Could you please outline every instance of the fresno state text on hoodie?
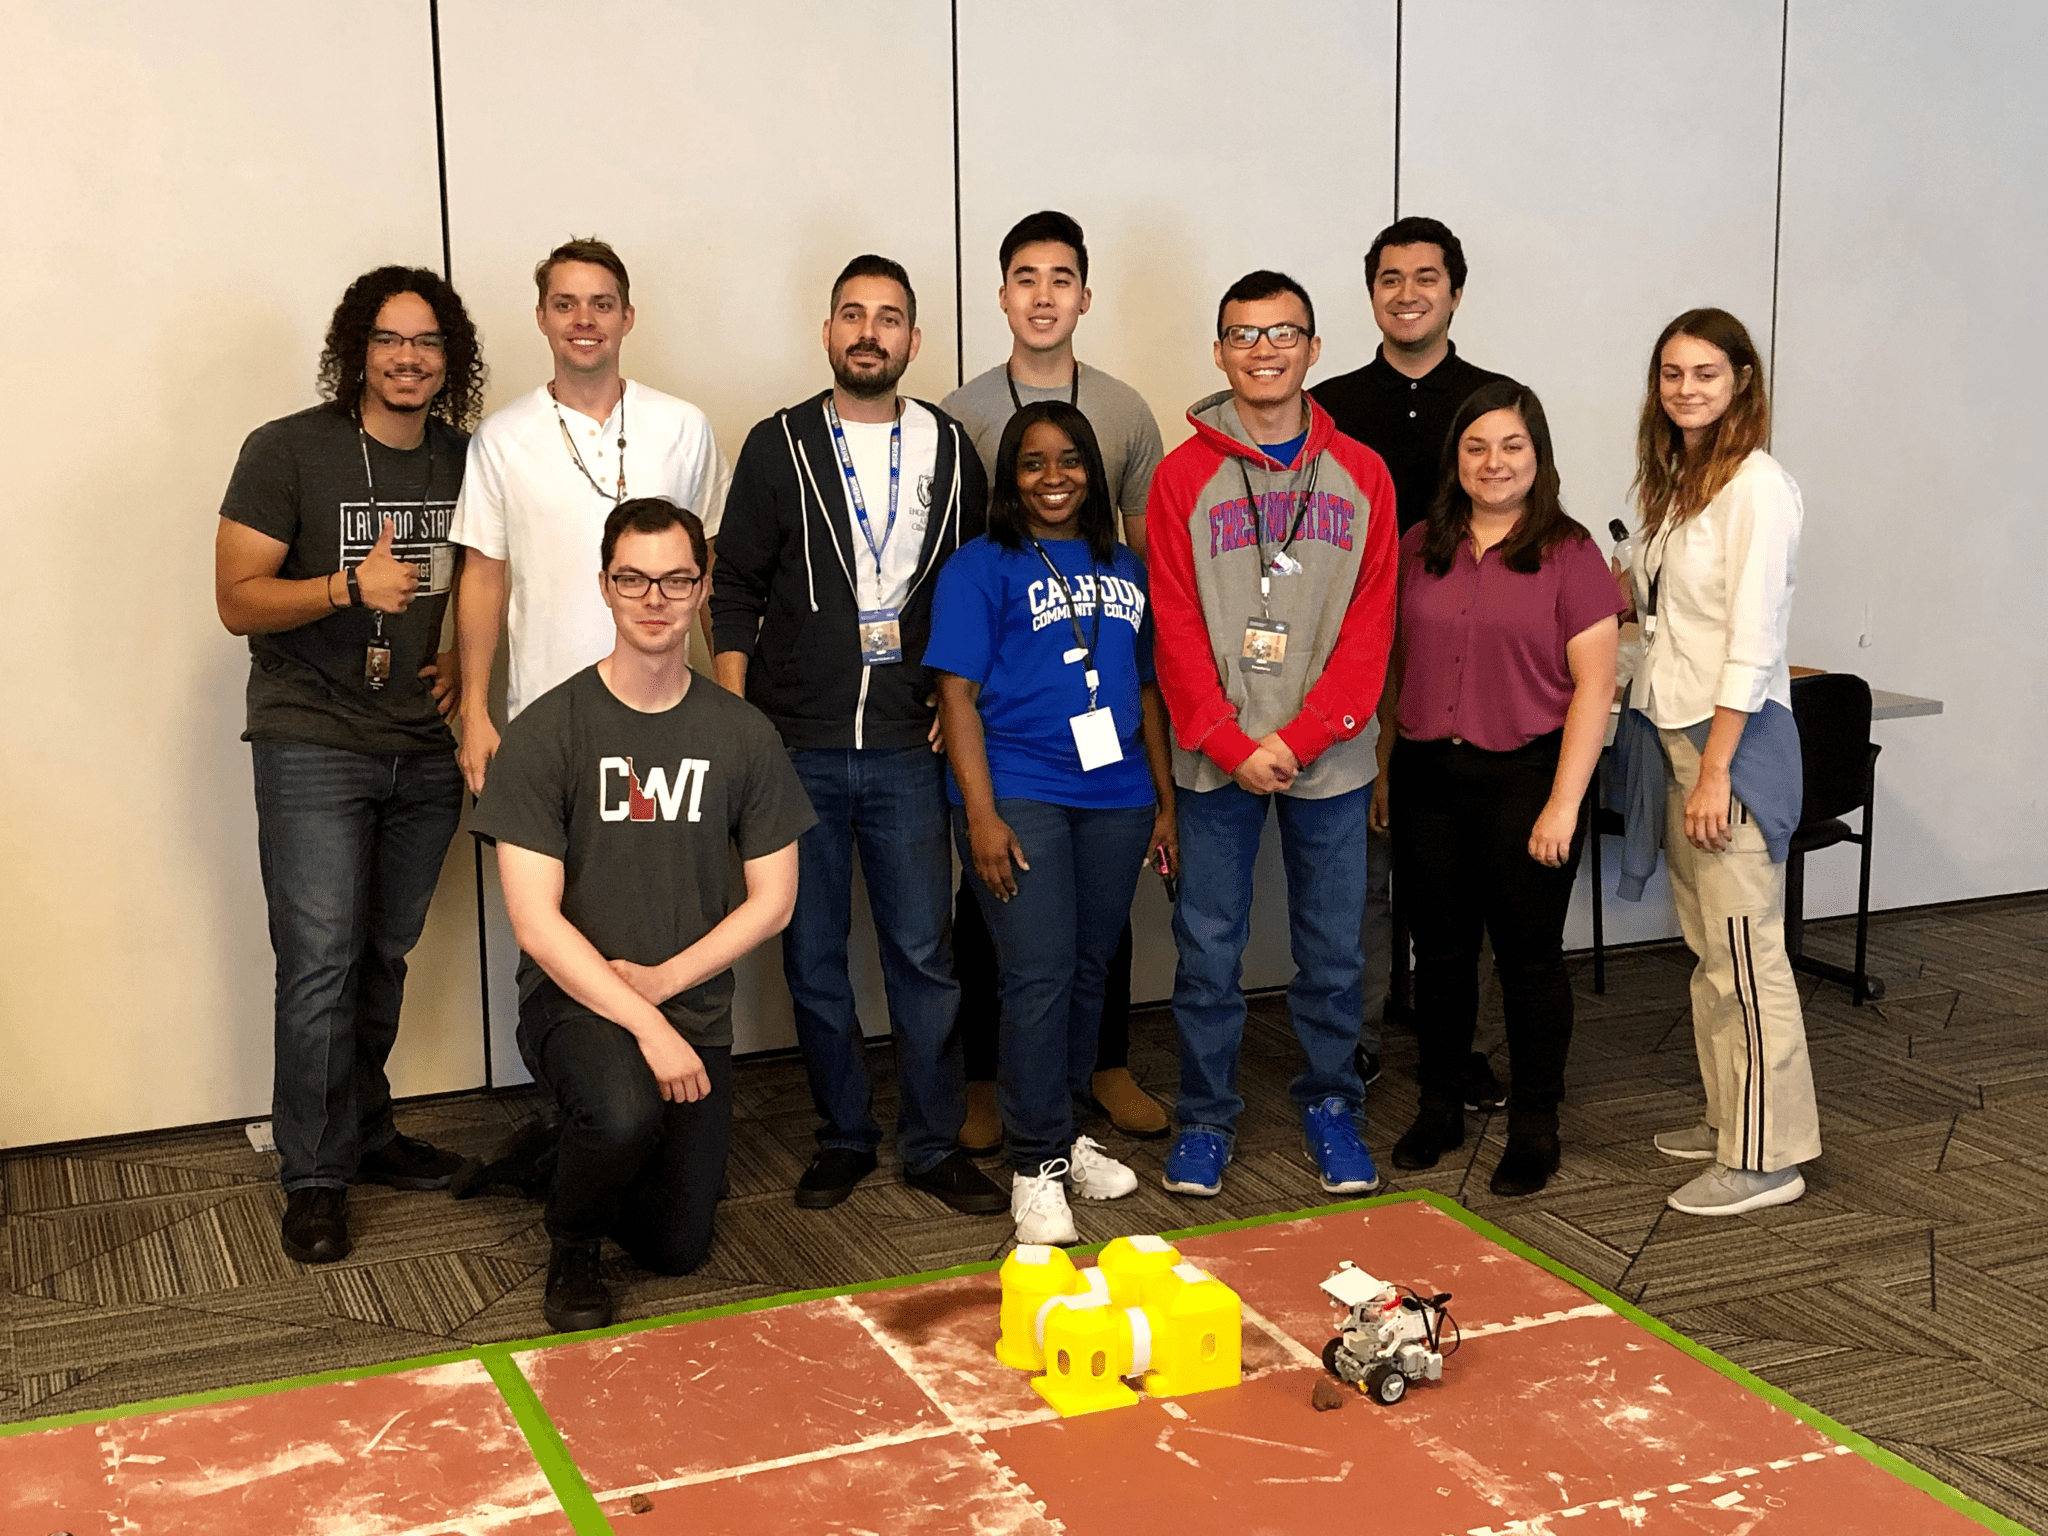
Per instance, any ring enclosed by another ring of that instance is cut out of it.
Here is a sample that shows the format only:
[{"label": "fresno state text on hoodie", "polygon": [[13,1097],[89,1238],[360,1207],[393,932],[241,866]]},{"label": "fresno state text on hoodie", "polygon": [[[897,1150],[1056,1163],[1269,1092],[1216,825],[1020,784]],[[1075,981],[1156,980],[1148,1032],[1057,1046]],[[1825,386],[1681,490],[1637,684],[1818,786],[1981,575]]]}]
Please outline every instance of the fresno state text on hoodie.
[{"label": "fresno state text on hoodie", "polygon": [[[1253,444],[1227,392],[1202,400],[1187,413],[1196,435],[1167,456],[1153,480],[1147,511],[1158,681],[1171,717],[1176,785],[1204,792],[1222,787],[1266,735],[1278,732],[1302,767],[1286,794],[1309,799],[1329,798],[1362,787],[1375,778],[1376,709],[1385,680],[1394,622],[1398,547],[1392,481],[1379,454],[1337,432],[1330,416],[1305,395],[1312,416],[1308,436],[1292,471],[1280,466]],[[1242,665],[1248,621],[1263,614],[1288,626],[1284,663],[1278,671],[1252,671]],[[1261,534],[1268,562],[1286,545],[1294,573],[1273,575],[1263,611],[1260,592]]]}]

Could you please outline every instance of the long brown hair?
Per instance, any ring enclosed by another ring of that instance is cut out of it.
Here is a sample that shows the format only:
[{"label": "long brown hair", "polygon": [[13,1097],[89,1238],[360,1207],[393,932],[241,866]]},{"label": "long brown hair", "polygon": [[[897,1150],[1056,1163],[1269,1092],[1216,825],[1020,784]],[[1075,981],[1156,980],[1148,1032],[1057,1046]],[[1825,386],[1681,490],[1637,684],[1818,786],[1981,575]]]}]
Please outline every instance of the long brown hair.
[{"label": "long brown hair", "polygon": [[1516,411],[1526,427],[1538,466],[1519,522],[1500,546],[1503,563],[1512,572],[1533,575],[1552,551],[1570,538],[1587,539],[1587,531],[1565,512],[1547,421],[1541,402],[1530,387],[1503,376],[1481,385],[1468,396],[1456,413],[1440,461],[1439,486],[1428,513],[1421,553],[1425,572],[1439,578],[1448,572],[1470,527],[1471,501],[1459,475],[1459,447],[1464,432],[1481,417],[1502,409]]},{"label": "long brown hair", "polygon": [[[1632,486],[1642,513],[1645,533],[1654,533],[1667,519],[1677,521],[1699,513],[1728,484],[1749,454],[1764,445],[1770,435],[1770,408],[1762,361],[1746,328],[1734,316],[1716,307],[1689,310],[1672,320],[1659,335],[1650,355],[1646,393],[1639,420],[1636,473]],[[1662,406],[1660,380],[1663,350],[1678,335],[1705,341],[1725,353],[1735,374],[1735,390],[1728,408],[1696,450],[1687,452],[1681,431]]]}]

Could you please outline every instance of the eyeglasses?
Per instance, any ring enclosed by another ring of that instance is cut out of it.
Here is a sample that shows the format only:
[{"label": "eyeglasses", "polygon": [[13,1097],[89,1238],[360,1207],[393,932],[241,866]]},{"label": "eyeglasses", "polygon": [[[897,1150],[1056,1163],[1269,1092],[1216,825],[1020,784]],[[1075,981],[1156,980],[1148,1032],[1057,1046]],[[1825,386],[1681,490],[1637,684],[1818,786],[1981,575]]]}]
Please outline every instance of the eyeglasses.
[{"label": "eyeglasses", "polygon": [[644,598],[651,587],[658,584],[664,597],[676,600],[688,599],[703,579],[702,573],[690,574],[671,572],[656,578],[635,570],[628,569],[607,573],[608,579],[621,597],[629,599]]},{"label": "eyeglasses", "polygon": [[1263,327],[1241,325],[1224,327],[1219,335],[1226,345],[1235,350],[1248,350],[1256,346],[1262,335],[1270,340],[1274,347],[1284,350],[1293,349],[1303,339],[1312,335],[1311,331],[1304,327],[1290,323],[1279,323]]},{"label": "eyeglasses", "polygon": [[369,346],[372,351],[389,353],[399,351],[409,344],[423,354],[440,355],[446,351],[446,335],[440,331],[431,331],[409,336],[383,329],[373,329],[369,334]]}]

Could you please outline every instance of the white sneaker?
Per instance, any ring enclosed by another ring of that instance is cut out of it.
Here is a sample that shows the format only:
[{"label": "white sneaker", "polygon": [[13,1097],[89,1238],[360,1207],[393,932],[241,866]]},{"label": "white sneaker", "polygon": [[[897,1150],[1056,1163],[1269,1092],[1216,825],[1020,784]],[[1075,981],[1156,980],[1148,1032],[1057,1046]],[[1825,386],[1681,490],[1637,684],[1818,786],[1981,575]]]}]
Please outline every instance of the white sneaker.
[{"label": "white sneaker", "polygon": [[1688,1160],[1707,1160],[1716,1158],[1718,1150],[1718,1132],[1702,1121],[1684,1129],[1657,1133],[1653,1138],[1653,1144],[1659,1152],[1671,1157]]},{"label": "white sneaker", "polygon": [[1011,1214],[1016,1227],[1016,1240],[1019,1245],[1033,1244],[1064,1246],[1079,1243],[1079,1236],[1068,1207],[1063,1179],[1069,1168],[1067,1159],[1056,1159],[1043,1163],[1035,1177],[1014,1172],[1011,1193]]},{"label": "white sneaker", "polygon": [[1134,1193],[1138,1183],[1137,1175],[1126,1166],[1110,1157],[1092,1137],[1080,1136],[1072,1143],[1070,1169],[1067,1175],[1068,1186],[1074,1195],[1088,1200],[1109,1200]]}]

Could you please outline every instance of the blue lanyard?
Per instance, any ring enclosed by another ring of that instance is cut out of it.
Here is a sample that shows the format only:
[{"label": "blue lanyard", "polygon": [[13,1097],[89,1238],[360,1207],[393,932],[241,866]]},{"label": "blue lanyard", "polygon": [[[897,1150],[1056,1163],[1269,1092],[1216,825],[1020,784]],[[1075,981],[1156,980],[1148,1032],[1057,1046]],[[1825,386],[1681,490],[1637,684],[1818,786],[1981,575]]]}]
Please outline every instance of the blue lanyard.
[{"label": "blue lanyard", "polygon": [[882,554],[890,539],[897,516],[901,455],[901,422],[902,408],[899,401],[891,432],[888,518],[880,545],[875,541],[865,503],[834,401],[828,396],[825,401],[825,410],[851,505],[863,536],[876,563],[878,582],[882,576]]}]

